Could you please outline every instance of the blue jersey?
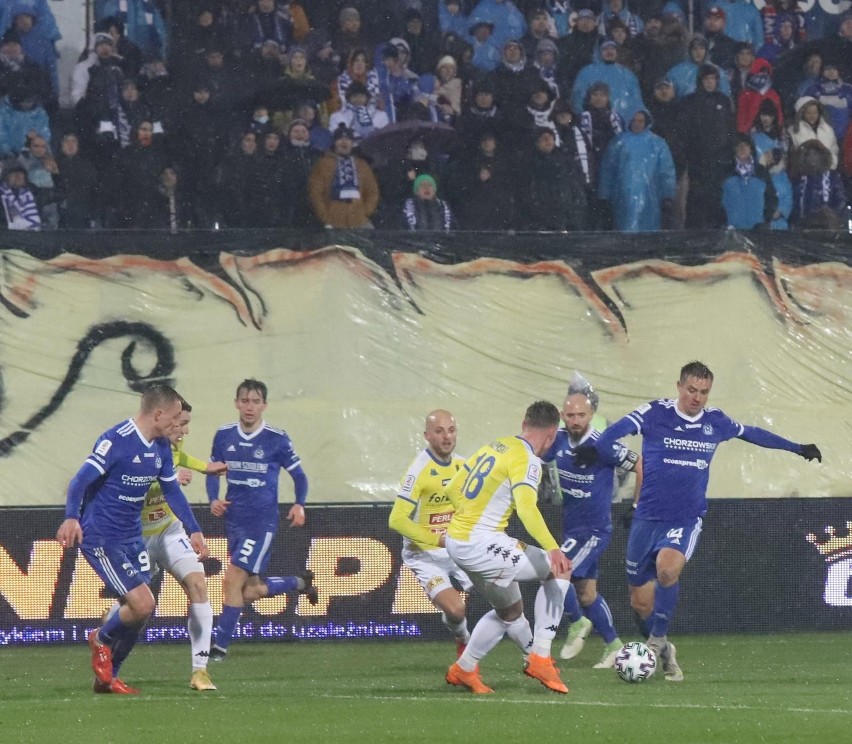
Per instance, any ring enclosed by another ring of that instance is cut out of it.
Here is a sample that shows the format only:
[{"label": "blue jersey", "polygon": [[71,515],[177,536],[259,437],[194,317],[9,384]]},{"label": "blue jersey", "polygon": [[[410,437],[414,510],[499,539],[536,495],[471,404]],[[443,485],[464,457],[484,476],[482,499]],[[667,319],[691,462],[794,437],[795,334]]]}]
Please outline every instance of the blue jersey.
[{"label": "blue jersey", "polygon": [[649,520],[680,522],[705,515],[707,507],[706,493],[709,477],[709,467],[719,443],[742,436],[746,428],[716,408],[706,408],[692,418],[679,411],[674,399],[661,399],[641,406],[608,428],[601,440],[599,449],[604,450],[610,439],[632,434],[642,434],[643,477],[636,517]]},{"label": "blue jersey", "polygon": [[618,442],[614,442],[608,450],[600,455],[599,462],[591,466],[583,466],[575,464],[575,450],[579,446],[596,442],[601,434],[592,428],[578,441],[574,443],[566,430],[560,429],[551,448],[541,459],[545,462],[556,462],[563,505],[563,536],[572,530],[584,528],[611,532],[611,507],[614,485],[614,468],[619,467],[625,470],[633,470],[638,459],[635,454]]},{"label": "blue jersey", "polygon": [[[169,440],[162,438],[146,441],[133,420],[130,419],[115,426],[100,436],[78,474],[91,481],[83,498],[81,523],[84,546],[97,546],[109,542],[121,542],[141,538],[141,513],[147,492],[155,481],[159,481],[166,491],[166,483],[178,488]],[[67,517],[77,517],[74,506],[70,506],[71,513],[66,512]]]},{"label": "blue jersey", "polygon": [[[264,422],[257,430],[247,435],[236,422],[220,428],[214,437],[211,461],[225,461],[228,467],[226,499],[231,502],[225,515],[227,525],[244,529],[261,528],[278,524],[278,482],[281,469],[292,471],[299,467],[301,461],[295,452],[291,440],[285,432],[269,426]],[[215,499],[218,493],[218,479],[208,477],[208,498]]]}]

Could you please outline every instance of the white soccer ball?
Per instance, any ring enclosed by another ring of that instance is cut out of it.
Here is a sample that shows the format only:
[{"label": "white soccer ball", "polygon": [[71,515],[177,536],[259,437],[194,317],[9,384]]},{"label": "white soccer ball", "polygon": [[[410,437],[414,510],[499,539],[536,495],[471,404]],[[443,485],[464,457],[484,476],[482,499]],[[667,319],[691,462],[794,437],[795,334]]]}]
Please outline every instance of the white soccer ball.
[{"label": "white soccer ball", "polygon": [[625,681],[632,683],[643,682],[653,675],[657,666],[657,659],[655,654],[645,643],[636,641],[625,644],[616,655],[614,666],[620,678]]}]

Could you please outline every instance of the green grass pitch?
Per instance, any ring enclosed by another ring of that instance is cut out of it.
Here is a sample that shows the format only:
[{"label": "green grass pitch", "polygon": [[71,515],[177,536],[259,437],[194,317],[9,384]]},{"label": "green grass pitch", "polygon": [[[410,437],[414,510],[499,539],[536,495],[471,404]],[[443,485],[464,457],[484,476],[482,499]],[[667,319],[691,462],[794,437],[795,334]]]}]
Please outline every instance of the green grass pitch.
[{"label": "green grass pitch", "polygon": [[0,649],[0,741],[7,743],[108,744],[175,742],[309,742],[313,744],[363,742],[489,742],[584,742],[688,744],[852,742],[852,633],[817,634],[680,636],[675,638],[686,679],[681,683],[666,683],[661,675],[641,684],[624,684],[612,670],[592,670],[603,646],[593,637],[579,658],[559,664],[571,690],[568,696],[554,694],[521,673],[520,652],[506,639],[482,664],[482,679],[496,690],[494,695],[475,696],[445,683],[442,676],[455,655],[452,642],[394,641],[258,644],[234,642],[229,660],[210,666],[218,691],[201,693],[188,689],[188,646],[139,645],[125,666],[123,678],[143,691],[139,696],[93,695],[86,646]]}]

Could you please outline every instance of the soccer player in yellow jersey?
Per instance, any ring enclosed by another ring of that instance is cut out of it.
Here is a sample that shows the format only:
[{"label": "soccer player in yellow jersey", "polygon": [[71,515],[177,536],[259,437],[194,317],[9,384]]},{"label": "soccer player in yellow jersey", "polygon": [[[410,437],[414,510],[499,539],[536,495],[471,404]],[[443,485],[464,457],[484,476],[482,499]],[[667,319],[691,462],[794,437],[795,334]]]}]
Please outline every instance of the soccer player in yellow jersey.
[{"label": "soccer player in yellow jersey", "polygon": [[[190,544],[182,524],[176,517],[167,503],[159,484],[155,482],[146,494],[142,515],[142,532],[152,569],[156,566],[172,574],[181,585],[189,599],[188,630],[191,644],[192,668],[190,687],[197,690],[216,690],[207,671],[213,615],[208,596],[204,568]],[[183,486],[191,482],[192,470],[212,475],[223,475],[227,469],[225,463],[204,461],[183,452],[183,438],[188,434],[192,408],[185,400],[181,399],[182,409],[178,421],[169,434],[175,467],[178,473],[178,482]],[[110,612],[118,608],[116,603]]]},{"label": "soccer player in yellow jersey", "polygon": [[457,427],[453,414],[441,409],[432,411],[425,419],[424,437],[428,445],[413,461],[402,481],[389,518],[389,527],[403,536],[402,558],[405,565],[411,570],[431,601],[442,612],[442,621],[454,636],[459,654],[463,652],[470,635],[468,630],[463,596],[451,583],[452,577],[464,591],[469,591],[472,586],[470,579],[453,561],[439,543],[453,515],[453,507],[444,491],[451,479],[460,469],[463,459],[453,455],[457,439]]},{"label": "soccer player in yellow jersey", "polygon": [[[570,581],[571,562],[562,552],[537,507],[537,492],[542,470],[540,458],[554,443],[560,420],[559,410],[551,403],[539,400],[527,408],[520,436],[497,439],[482,447],[465,463],[446,489],[446,494],[456,509],[443,542],[450,556],[467,574],[492,607],[476,624],[464,652],[445,674],[448,683],[465,687],[475,694],[491,693],[492,689],[483,683],[479,674],[479,662],[506,634],[522,647],[531,649],[523,672],[555,692],[568,693],[551,656],[551,645],[561,619],[564,599]],[[524,614],[519,581],[539,581],[540,585],[535,602],[534,634]],[[542,547],[530,546],[504,533],[508,521],[515,510],[529,533]]]}]

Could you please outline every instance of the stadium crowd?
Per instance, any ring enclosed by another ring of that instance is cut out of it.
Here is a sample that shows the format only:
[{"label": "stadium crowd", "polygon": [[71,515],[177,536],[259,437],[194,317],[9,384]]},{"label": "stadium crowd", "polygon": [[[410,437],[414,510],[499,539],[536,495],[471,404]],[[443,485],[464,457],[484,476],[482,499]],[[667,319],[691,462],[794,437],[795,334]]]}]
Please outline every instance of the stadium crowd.
[{"label": "stadium crowd", "polygon": [[819,37],[812,33],[796,0],[769,0],[760,11],[750,1],[580,0],[268,0],[94,0],[94,29],[69,82],[73,108],[60,106],[56,43],[61,35],[46,0],[9,0],[0,8],[0,214],[7,229],[226,228],[365,228],[428,230],[601,230],[838,228],[845,221],[852,176],[852,10]]}]

